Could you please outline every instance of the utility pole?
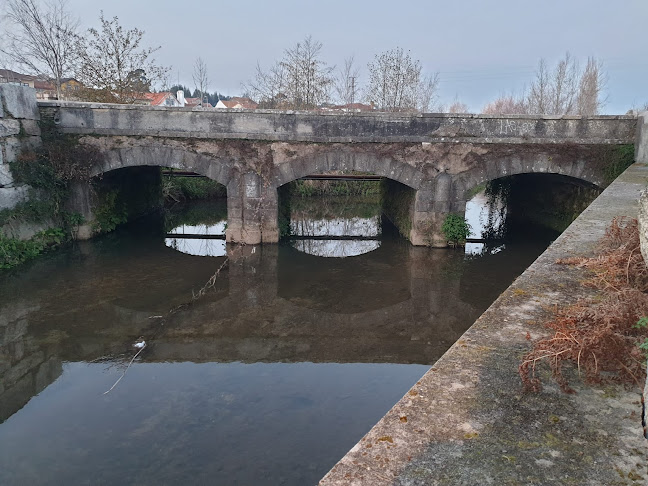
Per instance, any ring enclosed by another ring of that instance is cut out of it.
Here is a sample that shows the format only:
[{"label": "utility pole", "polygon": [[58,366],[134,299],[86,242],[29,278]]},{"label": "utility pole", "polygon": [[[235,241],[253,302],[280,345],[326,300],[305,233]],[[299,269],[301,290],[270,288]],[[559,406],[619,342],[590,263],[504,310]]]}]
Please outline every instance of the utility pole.
[{"label": "utility pole", "polygon": [[355,76],[351,76],[350,78],[351,82],[351,104],[355,103],[354,102],[355,94],[355,81],[356,77]]}]

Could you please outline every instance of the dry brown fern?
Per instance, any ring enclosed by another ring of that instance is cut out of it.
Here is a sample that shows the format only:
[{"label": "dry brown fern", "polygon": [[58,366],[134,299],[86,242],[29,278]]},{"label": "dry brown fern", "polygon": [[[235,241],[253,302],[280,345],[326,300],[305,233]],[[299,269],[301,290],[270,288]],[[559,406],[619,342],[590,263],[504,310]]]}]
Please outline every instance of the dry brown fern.
[{"label": "dry brown fern", "polygon": [[553,331],[553,335],[536,342],[530,352],[524,356],[518,372],[526,389],[537,391],[541,390],[541,383],[535,371],[538,363],[545,361],[549,363],[553,377],[565,392],[572,391],[562,371],[565,361],[573,362],[588,383],[618,382],[627,383],[640,383],[645,379],[644,356],[636,345],[648,336],[648,330],[636,328],[637,321],[644,316],[648,316],[648,271],[640,251],[637,219],[614,218],[600,244],[600,253],[596,257],[563,259],[556,262],[589,269],[593,275],[582,284],[602,291],[602,299],[586,299],[559,311],[545,326]]}]

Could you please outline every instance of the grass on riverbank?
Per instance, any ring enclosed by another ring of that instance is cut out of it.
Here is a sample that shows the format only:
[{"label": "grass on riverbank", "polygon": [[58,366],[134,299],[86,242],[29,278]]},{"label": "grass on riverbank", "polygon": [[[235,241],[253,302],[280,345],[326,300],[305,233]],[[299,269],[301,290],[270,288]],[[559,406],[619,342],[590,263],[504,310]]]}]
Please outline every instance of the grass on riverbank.
[{"label": "grass on riverbank", "polygon": [[291,193],[294,197],[298,197],[302,198],[307,197],[332,196],[356,196],[360,197],[379,196],[381,193],[381,181],[348,181],[340,180],[336,181],[318,180],[297,180],[291,183]]},{"label": "grass on riverbank", "polygon": [[38,233],[28,240],[21,240],[10,238],[0,235],[0,269],[7,269],[12,268],[30,260],[49,250],[57,247],[67,240],[66,232],[59,228],[51,228]]},{"label": "grass on riverbank", "polygon": [[615,218],[612,222],[600,244],[600,253],[596,257],[563,259],[556,262],[588,269],[593,275],[582,284],[602,291],[598,296],[574,304],[558,312],[545,326],[554,333],[551,337],[544,338],[535,343],[532,350],[524,356],[518,372],[526,389],[537,391],[541,390],[541,383],[536,373],[536,367],[539,362],[548,362],[553,377],[565,392],[572,391],[562,371],[564,362],[573,362],[588,383],[629,383],[644,384],[646,372],[644,365],[646,358],[640,347],[648,341],[648,327],[637,325],[644,316],[648,316],[648,271],[640,250],[638,224],[636,219],[628,220]]},{"label": "grass on riverbank", "polygon": [[165,201],[178,202],[192,200],[199,200],[219,198],[227,196],[227,191],[225,186],[209,178],[193,177],[163,176],[162,183],[162,190]]}]

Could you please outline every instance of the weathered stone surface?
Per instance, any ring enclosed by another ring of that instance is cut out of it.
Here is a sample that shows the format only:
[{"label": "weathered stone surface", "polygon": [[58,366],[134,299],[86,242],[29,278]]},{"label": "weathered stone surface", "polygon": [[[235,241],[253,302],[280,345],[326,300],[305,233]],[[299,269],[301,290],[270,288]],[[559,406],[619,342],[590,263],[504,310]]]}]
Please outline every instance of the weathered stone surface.
[{"label": "weathered stone surface", "polygon": [[4,163],[7,164],[15,161],[22,150],[23,145],[19,139],[15,136],[11,136],[3,139],[0,139],[0,143],[3,147],[5,156]]},{"label": "weathered stone surface", "polygon": [[637,125],[635,145],[635,162],[642,163],[648,164],[648,110],[639,114],[637,121]]},{"label": "weathered stone surface", "polygon": [[635,136],[636,118],[632,116],[602,116],[583,118],[570,116],[486,115],[363,113],[346,114],[265,110],[244,111],[240,110],[194,112],[190,109],[63,102],[39,102],[41,110],[50,110],[57,106],[60,119],[59,128],[66,133],[113,135],[146,135],[174,137],[247,139],[281,141],[303,141],[333,143],[364,142],[422,142],[515,143],[551,143],[567,139],[576,143],[632,143]]},{"label": "weathered stone surface", "polygon": [[9,186],[13,184],[13,177],[9,165],[2,163],[2,156],[0,151],[0,187]]},{"label": "weathered stone surface", "polygon": [[615,386],[601,388],[584,386],[574,370],[570,384],[578,393],[565,395],[551,380],[549,371],[538,364],[538,371],[545,381],[545,389],[537,394],[523,392],[518,373],[520,358],[530,347],[527,336],[536,339],[547,332],[539,324],[552,314],[550,310],[596,292],[580,285],[585,270],[555,264],[558,258],[592,254],[610,221],[616,216],[636,216],[638,196],[648,182],[648,167],[635,164],[623,174],[534,262],[381,420],[320,482],[323,486],[342,485],[517,484],[622,484],[648,480],[648,442],[643,437],[640,399],[643,387],[637,386],[631,390]]},{"label": "weathered stone surface", "polygon": [[18,119],[40,120],[40,114],[36,100],[36,94],[34,88],[27,87],[10,84],[0,84],[0,97],[6,109],[6,116]]},{"label": "weathered stone surface", "polygon": [[641,249],[642,254],[644,261],[648,262],[648,188],[641,193],[639,203],[638,217]]},{"label": "weathered stone surface", "polygon": [[16,120],[8,119],[0,120],[0,137],[5,137],[18,135],[20,131],[20,122]]},{"label": "weathered stone surface", "polygon": [[22,240],[26,240],[29,239],[38,233],[47,229],[55,227],[54,223],[52,221],[48,221],[37,223],[21,221],[17,223],[12,222],[0,227],[0,233],[6,237]]},{"label": "weathered stone surface", "polygon": [[10,187],[4,187],[0,188],[0,209],[12,209],[18,204],[29,199],[29,187],[22,185],[24,186]]},{"label": "weathered stone surface", "polygon": [[39,124],[37,120],[26,119],[19,122],[25,134],[30,136],[41,137],[41,130]]}]

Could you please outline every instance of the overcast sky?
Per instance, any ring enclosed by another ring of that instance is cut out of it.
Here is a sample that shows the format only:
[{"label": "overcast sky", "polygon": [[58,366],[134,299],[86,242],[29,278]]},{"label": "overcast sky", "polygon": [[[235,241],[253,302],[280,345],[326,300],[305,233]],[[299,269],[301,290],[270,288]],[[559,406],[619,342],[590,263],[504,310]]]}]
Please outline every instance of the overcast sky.
[{"label": "overcast sky", "polygon": [[421,61],[424,71],[440,73],[441,102],[450,103],[456,96],[475,112],[501,93],[522,90],[531,80],[538,61],[543,56],[551,65],[568,51],[584,64],[588,56],[594,56],[603,62],[609,77],[605,113],[625,113],[631,106],[648,102],[648,0],[426,0],[372,1],[336,0],[246,0],[228,1],[112,0],[108,2],[69,0],[69,6],[80,17],[83,27],[96,26],[101,7],[106,17],[118,16],[123,27],[144,29],[146,44],[163,47],[156,55],[158,62],[173,67],[172,81],[193,86],[191,75],[195,58],[200,55],[207,63],[211,80],[210,90],[233,96],[242,93],[241,84],[253,75],[256,61],[267,67],[281,57],[284,50],[309,35],[323,43],[322,57],[328,64],[341,65],[345,57],[354,55],[366,80],[366,65],[378,53],[398,46],[411,51],[412,57]]}]

